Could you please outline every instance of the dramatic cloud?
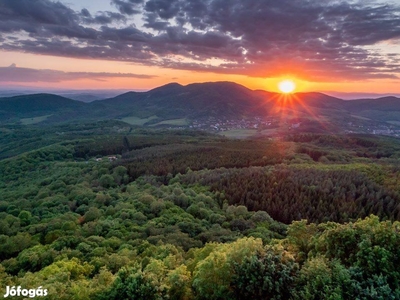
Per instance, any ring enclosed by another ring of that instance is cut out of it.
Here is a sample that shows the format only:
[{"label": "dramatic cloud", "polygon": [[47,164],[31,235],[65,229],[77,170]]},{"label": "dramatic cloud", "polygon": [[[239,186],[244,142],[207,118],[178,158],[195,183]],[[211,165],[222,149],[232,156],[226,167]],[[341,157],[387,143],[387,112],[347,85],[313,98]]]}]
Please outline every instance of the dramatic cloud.
[{"label": "dramatic cloud", "polygon": [[121,13],[129,15],[139,14],[140,13],[139,6],[141,4],[145,1],[143,0],[112,0],[111,3],[115,5],[118,8]]},{"label": "dramatic cloud", "polygon": [[[400,56],[396,53],[387,54],[384,43],[398,46],[400,37],[400,8],[388,2],[369,1],[303,0],[113,0],[109,11],[91,13],[86,9],[74,11],[65,4],[46,0],[0,0],[0,49],[61,56],[124,61],[180,69],[231,74],[242,74],[258,77],[271,77],[289,73],[313,80],[395,78],[400,71]],[[110,11],[113,7],[119,12]]]},{"label": "dramatic cloud", "polygon": [[124,23],[128,20],[127,19],[124,15],[118,13],[110,12],[111,11],[101,12],[97,13],[93,18],[91,14],[90,14],[88,10],[84,9],[81,12],[82,17],[84,22],[90,24],[102,24],[100,25],[110,24],[114,22],[120,22]]},{"label": "dramatic cloud", "polygon": [[0,82],[58,82],[75,80],[80,79],[89,79],[97,81],[105,81],[111,78],[129,78],[148,79],[153,78],[158,76],[126,73],[85,72],[66,72],[54,70],[42,69],[18,68],[14,62],[8,67],[0,67]]}]

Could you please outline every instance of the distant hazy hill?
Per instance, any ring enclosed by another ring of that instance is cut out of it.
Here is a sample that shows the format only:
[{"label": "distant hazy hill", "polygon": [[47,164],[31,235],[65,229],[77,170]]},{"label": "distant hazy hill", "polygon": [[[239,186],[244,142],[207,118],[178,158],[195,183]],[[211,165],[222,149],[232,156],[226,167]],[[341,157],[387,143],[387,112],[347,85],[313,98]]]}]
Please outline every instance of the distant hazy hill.
[{"label": "distant hazy hill", "polygon": [[400,111],[400,98],[394,97],[381,97],[383,98],[371,99],[362,99],[351,101],[346,101],[345,105],[344,106],[345,108],[351,111],[362,111],[367,109],[371,110],[388,111]]},{"label": "distant hazy hill", "polygon": [[84,103],[56,95],[48,94],[35,94],[31,95],[24,95],[4,98],[0,98],[0,120],[15,120],[17,117],[22,119],[42,117],[46,116],[46,118],[42,118],[42,121],[51,118],[54,122],[65,121],[75,118],[87,110],[86,106]]},{"label": "distant hazy hill", "polygon": [[257,115],[266,114],[272,103],[261,94],[234,83],[228,82],[218,82],[212,83],[192,84],[185,86],[173,83],[145,92],[131,92],[118,96],[114,98],[101,101],[96,101],[90,104],[95,110],[100,107],[108,109],[113,114],[117,113],[121,114],[121,109],[128,114],[134,116],[148,116],[155,115],[161,118],[198,118],[211,116],[216,117],[224,117],[235,118],[248,115]]},{"label": "distant hazy hill", "polygon": [[145,121],[139,123],[150,125],[159,123],[165,120],[178,119],[195,120],[213,117],[215,118],[238,119],[257,116],[266,116],[285,113],[290,116],[306,117],[315,117],[322,116],[326,119],[340,122],[347,118],[358,117],[382,121],[400,121],[400,99],[395,97],[387,97],[376,99],[367,99],[346,101],[320,93],[299,93],[287,96],[260,90],[252,90],[232,82],[213,82],[209,83],[200,83],[183,86],[177,83],[172,83],[144,92],[129,92],[112,98],[85,103],[50,94],[39,94],[4,98],[0,98],[0,122],[16,122],[20,119],[27,124],[44,122],[49,123],[86,119],[117,119],[132,118]]},{"label": "distant hazy hill", "polygon": [[1,98],[0,101],[1,109],[11,112],[18,113],[25,113],[35,111],[59,111],[65,109],[75,109],[80,108],[84,106],[83,104],[77,101],[73,100],[60,96],[49,94],[34,94],[32,95],[27,95],[17,96],[6,98]]},{"label": "distant hazy hill", "polygon": [[353,114],[374,120],[385,121],[395,121],[400,122],[400,98],[394,97],[381,97],[383,98],[371,99],[363,99],[351,101],[345,101],[344,106],[345,109]]}]

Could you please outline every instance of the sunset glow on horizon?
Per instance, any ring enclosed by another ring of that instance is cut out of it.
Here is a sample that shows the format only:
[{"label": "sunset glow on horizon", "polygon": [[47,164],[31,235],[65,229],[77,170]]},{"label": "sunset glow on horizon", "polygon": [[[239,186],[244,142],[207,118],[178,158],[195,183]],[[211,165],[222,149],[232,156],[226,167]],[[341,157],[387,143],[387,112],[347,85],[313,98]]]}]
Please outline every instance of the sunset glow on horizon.
[{"label": "sunset glow on horizon", "polygon": [[[331,1],[318,3],[284,0],[272,4],[261,2],[251,6],[247,0],[236,0],[228,7],[215,0],[208,0],[198,3],[193,0],[139,0],[135,1],[121,0],[78,1],[74,0],[57,2],[49,0],[17,1],[5,0],[0,15],[0,88],[99,89],[133,89],[147,90],[172,82],[176,82],[185,85],[197,82],[220,81],[232,81],[252,89],[261,89],[273,92],[286,92],[289,88],[280,88],[279,83],[287,78],[296,83],[295,92],[315,91],[353,93],[359,92],[400,94],[400,32],[399,5],[387,0],[386,6],[378,6],[383,2],[354,0],[351,4]],[[375,28],[372,34],[365,37],[364,30],[367,26]],[[317,27],[325,29],[318,33]],[[342,22],[344,15],[347,23]]]},{"label": "sunset glow on horizon", "polygon": [[294,80],[284,80],[280,82],[278,86],[279,90],[283,93],[288,94],[292,93],[296,88],[296,84],[292,81]]}]

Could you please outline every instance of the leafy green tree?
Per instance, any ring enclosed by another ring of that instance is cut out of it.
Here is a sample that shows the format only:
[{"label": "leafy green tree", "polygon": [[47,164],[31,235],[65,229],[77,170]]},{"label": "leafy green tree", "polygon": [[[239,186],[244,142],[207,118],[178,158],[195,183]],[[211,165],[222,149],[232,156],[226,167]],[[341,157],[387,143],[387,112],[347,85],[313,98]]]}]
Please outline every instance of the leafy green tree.
[{"label": "leafy green tree", "polygon": [[388,299],[391,300],[395,300],[400,299],[400,288],[393,288],[387,275],[379,274],[380,275],[375,274],[370,277],[369,278],[365,276],[360,268],[350,268],[349,271],[352,279],[350,292],[351,291],[352,295],[347,299],[373,299],[384,300]]},{"label": "leafy green tree", "polygon": [[289,247],[293,249],[296,253],[299,261],[305,261],[307,257],[309,252],[314,248],[313,239],[317,238],[318,229],[316,224],[307,225],[307,220],[303,220],[299,221],[295,221],[290,224],[287,231],[287,242],[289,243]]},{"label": "leafy green tree", "polygon": [[[232,243],[226,244],[221,244],[211,251],[208,256],[198,263],[193,274],[193,287],[195,291],[195,295],[197,299],[232,299],[233,295],[233,291],[231,285],[232,276],[234,276],[234,265],[242,263],[245,258],[253,256],[257,251],[261,251],[263,247],[261,239],[247,238],[242,238]],[[199,252],[198,254],[202,255],[206,253]]]},{"label": "leafy green tree", "polygon": [[231,274],[228,262],[227,264],[226,254],[221,251],[217,251],[211,253],[207,258],[198,265],[194,274],[193,282],[193,286],[196,292],[196,299],[231,299],[232,294],[229,288]]},{"label": "leafy green tree", "polygon": [[88,211],[85,213],[84,217],[84,221],[86,222],[90,222],[95,220],[99,218],[102,214],[102,213],[98,208],[94,207],[90,207]]},{"label": "leafy green tree", "polygon": [[119,167],[114,168],[113,177],[115,182],[119,185],[123,184],[127,184],[129,181],[129,177],[127,174],[127,168],[126,168],[123,166],[117,166]]},{"label": "leafy green tree", "polygon": [[356,295],[352,293],[352,287],[351,289],[352,279],[350,273],[346,268],[337,261],[330,261],[323,257],[319,257],[313,258],[307,261],[303,266],[299,274],[296,284],[296,288],[295,299],[304,300],[323,300],[330,299],[328,300],[341,299],[355,299]]},{"label": "leafy green tree", "polygon": [[21,225],[24,226],[29,225],[31,220],[32,216],[30,212],[25,210],[23,210],[19,213],[18,217],[21,221]]},{"label": "leafy green tree", "polygon": [[193,298],[191,287],[191,273],[187,269],[186,265],[181,265],[168,273],[167,279],[169,284],[168,295],[171,300],[188,300]]},{"label": "leafy green tree", "polygon": [[104,174],[106,175],[102,175],[99,180],[102,187],[106,188],[115,187],[116,185],[114,178],[114,177],[108,174]]},{"label": "leafy green tree", "polygon": [[246,258],[240,263],[234,263],[234,275],[231,282],[232,288],[237,299],[267,299],[276,300],[291,299],[299,266],[295,261],[291,254],[282,249],[269,247],[263,252],[259,252],[255,255]]},{"label": "leafy green tree", "polygon": [[147,300],[154,300],[159,299],[156,288],[157,287],[153,286],[150,280],[146,278],[142,271],[137,267],[134,268],[130,267],[124,267],[119,271],[115,280],[109,289],[101,293],[97,297],[97,299],[102,300],[120,300],[124,299]]},{"label": "leafy green tree", "polygon": [[29,233],[23,232],[25,233],[18,233],[17,235],[10,237],[4,235],[0,235],[0,258],[5,259],[3,258],[8,258],[16,255],[20,252],[38,243],[32,239],[32,237]]},{"label": "leafy green tree", "polygon": [[42,245],[36,245],[36,246],[26,249],[19,253],[17,259],[19,267],[24,270],[33,272],[38,271],[51,264],[54,260],[58,254],[55,250],[51,249],[49,245],[44,246]]}]

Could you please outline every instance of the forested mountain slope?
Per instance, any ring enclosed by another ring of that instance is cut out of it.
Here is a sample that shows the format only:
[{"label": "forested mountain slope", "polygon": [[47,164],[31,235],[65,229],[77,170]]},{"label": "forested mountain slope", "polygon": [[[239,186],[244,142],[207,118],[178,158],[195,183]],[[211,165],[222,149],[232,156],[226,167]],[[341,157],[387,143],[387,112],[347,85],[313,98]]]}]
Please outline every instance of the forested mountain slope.
[{"label": "forested mountain slope", "polygon": [[1,286],[21,286],[28,289],[41,286],[48,291],[47,299],[262,299],[268,297],[276,299],[400,299],[400,293],[400,251],[399,219],[400,197],[400,141],[394,138],[356,135],[293,134],[283,139],[230,140],[201,132],[133,129],[120,122],[99,122],[76,126],[63,126],[64,133],[58,140],[60,128],[55,128],[46,144],[32,143],[29,152],[24,149],[24,142],[43,134],[48,130],[34,127],[28,136],[18,130],[10,133],[16,154],[0,161],[0,278]]}]

